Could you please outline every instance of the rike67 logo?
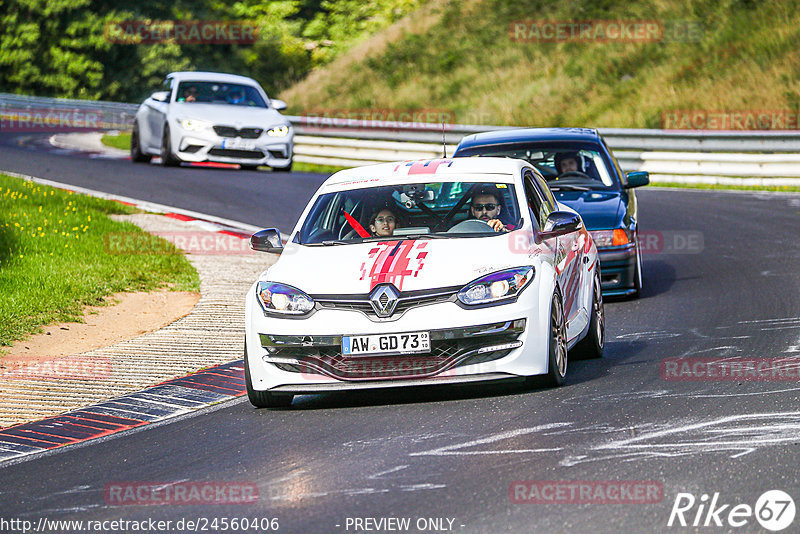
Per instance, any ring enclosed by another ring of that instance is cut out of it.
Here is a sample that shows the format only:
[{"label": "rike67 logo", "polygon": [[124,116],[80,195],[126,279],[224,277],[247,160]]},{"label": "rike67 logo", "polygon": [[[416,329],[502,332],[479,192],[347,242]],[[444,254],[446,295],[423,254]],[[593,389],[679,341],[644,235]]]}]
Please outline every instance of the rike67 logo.
[{"label": "rike67 logo", "polygon": [[698,499],[690,493],[677,493],[667,524],[668,527],[676,526],[707,527],[734,527],[753,526],[753,518],[764,529],[775,532],[784,530],[793,523],[796,512],[796,508],[793,498],[785,492],[780,490],[770,490],[762,494],[756,501],[754,506],[743,503],[733,505],[721,502],[720,495],[717,491],[711,496],[704,494]]}]

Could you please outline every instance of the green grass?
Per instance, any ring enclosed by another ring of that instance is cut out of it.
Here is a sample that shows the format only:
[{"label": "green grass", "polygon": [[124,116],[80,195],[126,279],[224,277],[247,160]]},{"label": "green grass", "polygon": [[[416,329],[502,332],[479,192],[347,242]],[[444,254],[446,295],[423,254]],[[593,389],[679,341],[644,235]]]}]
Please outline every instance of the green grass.
[{"label": "green grass", "polygon": [[[294,113],[373,109],[446,111],[460,124],[660,128],[664,113],[677,110],[739,111],[750,110],[785,110],[797,112],[800,104],[800,11],[797,1],[767,0],[632,0],[625,2],[530,0],[475,0],[467,3],[456,0],[433,0],[403,20],[377,34],[279,95]],[[673,36],[652,42],[520,42],[509,31],[517,21],[621,20],[658,22]],[[693,33],[682,39],[675,36],[675,29],[691,29]]]},{"label": "green grass", "polygon": [[[0,174],[0,288],[0,317],[0,346],[7,346],[40,330],[41,326],[57,322],[81,320],[84,305],[101,305],[105,296],[118,292],[150,290],[164,286],[174,290],[199,291],[199,279],[197,273],[181,252],[168,242],[144,232],[133,224],[114,221],[107,215],[134,212],[132,208],[122,204],[60,190]],[[132,254],[116,253],[110,244],[122,238],[135,243],[147,243],[156,254]]]},{"label": "green grass", "polygon": [[347,169],[352,167],[342,167],[327,165],[323,165],[299,162],[295,161],[293,164],[293,171],[299,172],[303,172],[325,174],[331,175],[341,170]]},{"label": "green grass", "polygon": [[129,150],[130,148],[131,132],[120,132],[114,135],[108,134],[102,135],[101,142],[107,146],[124,150]]},{"label": "green grass", "polygon": [[724,190],[759,191],[782,192],[800,192],[800,187],[794,186],[758,186],[719,184],[691,184],[674,182],[650,182],[649,187],[675,188],[688,189]]}]

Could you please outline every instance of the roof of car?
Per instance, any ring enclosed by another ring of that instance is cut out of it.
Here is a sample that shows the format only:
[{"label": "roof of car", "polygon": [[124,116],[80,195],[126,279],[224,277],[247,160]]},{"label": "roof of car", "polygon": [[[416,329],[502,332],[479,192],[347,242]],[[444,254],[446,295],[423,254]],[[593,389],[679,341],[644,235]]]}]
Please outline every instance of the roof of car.
[{"label": "roof of car", "polygon": [[592,141],[597,142],[601,139],[596,129],[583,128],[526,128],[524,129],[508,129],[472,134],[463,138],[459,144],[458,149],[470,148],[476,146],[502,144],[509,144],[522,142],[555,141]]},{"label": "roof of car", "polygon": [[486,157],[484,158],[462,158],[428,159],[387,163],[357,167],[340,171],[333,175],[325,182],[324,186],[351,184],[362,184],[376,186],[382,183],[416,183],[424,181],[436,181],[436,177],[441,177],[449,175],[475,175],[475,181],[481,181],[477,175],[491,176],[500,174],[509,175],[518,175],[523,167],[532,167],[526,162],[518,159]]},{"label": "roof of car", "polygon": [[191,80],[192,81],[207,81],[227,83],[244,83],[252,85],[259,85],[254,79],[248,77],[230,74],[212,72],[194,71],[180,71],[170,73],[167,77],[171,77],[177,81]]}]

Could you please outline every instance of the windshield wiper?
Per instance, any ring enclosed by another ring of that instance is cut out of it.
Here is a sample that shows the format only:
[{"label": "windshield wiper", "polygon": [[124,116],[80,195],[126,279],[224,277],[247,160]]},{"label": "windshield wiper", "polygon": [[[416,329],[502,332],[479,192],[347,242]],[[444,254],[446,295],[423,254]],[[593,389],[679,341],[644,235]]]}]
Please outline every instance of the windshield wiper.
[{"label": "windshield wiper", "polygon": [[344,245],[353,243],[353,241],[335,240],[322,240],[324,241],[313,243],[307,243],[306,246],[327,246]]},{"label": "windshield wiper", "polygon": [[584,186],[574,185],[570,184],[548,183],[551,190],[561,190],[559,189],[578,191],[590,191],[591,188]]},{"label": "windshield wiper", "polygon": [[399,238],[403,240],[420,239],[427,239],[425,238],[434,239],[444,239],[449,236],[441,234],[425,233],[421,233],[419,234],[399,235],[393,237]]}]

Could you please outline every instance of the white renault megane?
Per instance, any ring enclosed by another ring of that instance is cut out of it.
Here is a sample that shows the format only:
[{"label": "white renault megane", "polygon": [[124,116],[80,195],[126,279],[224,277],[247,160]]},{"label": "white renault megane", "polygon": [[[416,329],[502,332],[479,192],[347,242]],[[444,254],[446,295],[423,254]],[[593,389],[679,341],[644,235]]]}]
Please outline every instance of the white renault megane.
[{"label": "white renault megane", "polygon": [[281,254],[277,262],[265,271],[247,294],[245,360],[247,390],[251,403],[258,407],[289,405],[294,395],[339,390],[482,382],[512,379],[562,385],[567,371],[568,351],[598,358],[604,346],[604,316],[597,250],[578,214],[556,201],[539,172],[521,159],[465,158],[392,163],[355,168],[336,173],[323,184],[310,201],[284,247],[277,229],[262,230],[251,237],[252,249]]},{"label": "white renault megane", "polygon": [[293,152],[293,129],[288,119],[279,113],[287,104],[277,99],[270,100],[259,84],[251,78],[227,74],[204,72],[173,72],[165,78],[163,90],[152,94],[137,110],[131,137],[131,158],[133,162],[145,162],[158,155],[165,166],[176,165],[182,162],[216,162],[240,164],[244,169],[266,164],[276,170],[291,171]]}]

